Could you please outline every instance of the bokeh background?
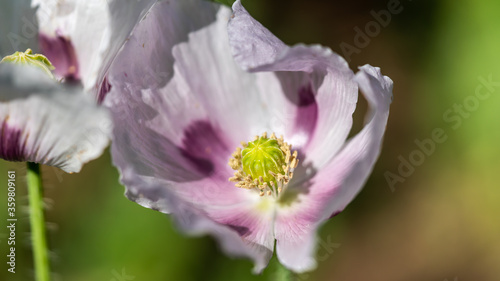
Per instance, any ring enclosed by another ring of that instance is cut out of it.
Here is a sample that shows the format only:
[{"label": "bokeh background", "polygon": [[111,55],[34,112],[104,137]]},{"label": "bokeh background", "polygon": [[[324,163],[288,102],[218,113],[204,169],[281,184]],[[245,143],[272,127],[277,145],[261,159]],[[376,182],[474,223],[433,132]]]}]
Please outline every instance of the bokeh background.
[{"label": "bokeh background", "polygon": [[[353,69],[367,63],[381,67],[383,72],[394,80],[394,97],[382,154],[366,186],[344,212],[332,219],[321,229],[318,250],[319,268],[313,272],[299,276],[298,280],[383,281],[492,281],[500,279],[500,85],[493,83],[489,87],[483,86],[480,93],[491,95],[481,100],[474,98],[481,79],[500,81],[500,2],[496,0],[400,0],[352,0],[348,1],[292,0],[245,0],[244,4],[252,15],[288,44],[303,43],[325,45],[348,58]],[[118,174],[107,151],[102,157],[85,166],[81,173],[69,175],[50,167],[43,167],[48,211],[49,236],[53,267],[57,280],[83,281],[96,280],[110,281],[131,280],[141,281],[200,280],[275,280],[276,260],[261,275],[251,275],[252,264],[246,260],[234,260],[223,255],[210,237],[185,237],[176,230],[169,217],[130,202],[123,196],[124,188],[118,183]],[[23,164],[0,161],[0,184],[5,187],[0,194],[0,280],[32,280],[33,269],[29,244],[28,217],[25,208],[18,207],[17,252],[17,272],[14,276],[6,271],[6,223],[7,170],[17,170],[18,202],[26,207],[27,199],[22,175],[26,172]],[[420,159],[416,142],[431,138],[435,129],[443,129],[447,140],[437,144],[432,152]],[[374,13],[388,9],[388,5],[399,7],[386,25],[373,29]],[[371,27],[369,38],[362,45],[356,38],[357,28],[364,30]],[[361,100],[356,116],[356,129],[360,128],[366,104]],[[411,154],[414,161],[413,169],[398,171],[402,162],[409,161]],[[347,56],[346,48],[354,52]]]}]

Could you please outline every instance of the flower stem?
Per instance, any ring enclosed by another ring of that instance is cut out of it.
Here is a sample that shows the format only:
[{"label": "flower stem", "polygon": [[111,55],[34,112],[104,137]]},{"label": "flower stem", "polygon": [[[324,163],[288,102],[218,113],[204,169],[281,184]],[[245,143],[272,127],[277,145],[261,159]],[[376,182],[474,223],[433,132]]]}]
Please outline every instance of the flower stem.
[{"label": "flower stem", "polygon": [[43,205],[43,189],[42,185],[40,165],[35,163],[27,162],[27,180],[29,199],[30,220],[31,228],[31,235],[32,241],[35,276],[37,281],[50,281],[50,273],[46,235]]},{"label": "flower stem", "polygon": [[298,279],[296,275],[295,274],[280,263],[278,261],[278,267],[276,273],[276,281],[297,281]]}]

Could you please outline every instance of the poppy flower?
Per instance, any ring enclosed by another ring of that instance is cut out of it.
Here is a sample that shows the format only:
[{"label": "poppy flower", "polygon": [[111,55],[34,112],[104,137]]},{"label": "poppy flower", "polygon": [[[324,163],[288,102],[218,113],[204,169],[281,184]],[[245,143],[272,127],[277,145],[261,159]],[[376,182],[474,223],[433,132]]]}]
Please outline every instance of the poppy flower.
[{"label": "poppy flower", "polygon": [[[113,160],[121,174],[121,181],[126,187],[126,196],[142,206],[170,214],[182,231],[193,235],[212,234],[228,255],[250,257],[255,263],[254,272],[261,272],[273,255],[275,240],[278,260],[286,267],[296,272],[308,271],[316,266],[315,256],[317,229],[330,218],[344,209],[364,185],[379,155],[392,97],[392,81],[376,68],[365,64],[355,75],[349,68],[345,60],[327,48],[318,45],[308,46],[302,44],[287,46],[247,13],[238,0],[233,4],[233,11],[220,5],[198,0],[172,0],[156,3],[146,18],[139,23],[111,66],[107,76],[112,88],[105,101],[114,121],[112,152]],[[365,125],[359,133],[348,139],[352,124],[352,116],[357,103],[359,89],[369,103]]]}]

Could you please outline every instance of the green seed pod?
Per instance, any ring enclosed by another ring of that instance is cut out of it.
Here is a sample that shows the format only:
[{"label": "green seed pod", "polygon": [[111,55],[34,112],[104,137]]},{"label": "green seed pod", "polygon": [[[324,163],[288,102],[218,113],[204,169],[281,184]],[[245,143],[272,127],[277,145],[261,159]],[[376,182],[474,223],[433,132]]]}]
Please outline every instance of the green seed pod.
[{"label": "green seed pod", "polygon": [[242,166],[243,170],[246,174],[251,176],[254,180],[262,177],[263,181],[258,183],[262,184],[266,181],[269,186],[271,182],[276,183],[274,176],[270,172],[277,174],[284,174],[283,166],[285,163],[285,153],[281,150],[277,140],[263,137],[260,137],[256,140],[248,143],[247,147],[242,150]]},{"label": "green seed pod", "polygon": [[51,71],[55,69],[51,62],[43,55],[39,54],[33,54],[31,49],[28,49],[24,52],[15,52],[14,54],[4,57],[0,62],[1,63],[8,63],[23,64],[33,66],[43,70],[44,72],[52,78],[54,77]]}]

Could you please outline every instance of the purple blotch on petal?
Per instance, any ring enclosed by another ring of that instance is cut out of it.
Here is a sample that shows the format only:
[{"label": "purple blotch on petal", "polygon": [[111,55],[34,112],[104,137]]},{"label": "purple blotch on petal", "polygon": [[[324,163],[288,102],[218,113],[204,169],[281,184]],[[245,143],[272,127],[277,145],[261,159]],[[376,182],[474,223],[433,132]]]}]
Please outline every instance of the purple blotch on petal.
[{"label": "purple blotch on petal", "polygon": [[11,127],[7,124],[7,120],[2,123],[1,133],[0,146],[0,158],[10,161],[25,161],[25,143],[21,143],[22,132],[20,129]]},{"label": "purple blotch on petal", "polygon": [[235,225],[227,224],[228,227],[237,232],[240,236],[244,237],[251,233],[249,228],[248,227]]},{"label": "purple blotch on petal", "polygon": [[55,37],[51,37],[41,33],[39,35],[39,42],[41,53],[47,57],[55,67],[54,73],[58,76],[70,81],[77,81],[80,79],[79,74],[78,60],[73,46],[71,42],[66,38],[62,36],[58,35]]},{"label": "purple blotch on petal", "polygon": [[184,132],[184,136],[182,140],[183,147],[181,148],[181,153],[192,165],[200,173],[205,176],[210,176],[215,170],[217,165],[224,163],[228,159],[222,160],[228,156],[228,148],[221,136],[220,132],[213,127],[212,124],[207,121],[195,121],[186,128]]},{"label": "purple blotch on petal", "polygon": [[298,94],[298,111],[295,120],[295,125],[296,131],[303,133],[311,138],[316,126],[318,118],[318,105],[316,101],[315,95],[311,85],[310,84],[299,89]]}]

